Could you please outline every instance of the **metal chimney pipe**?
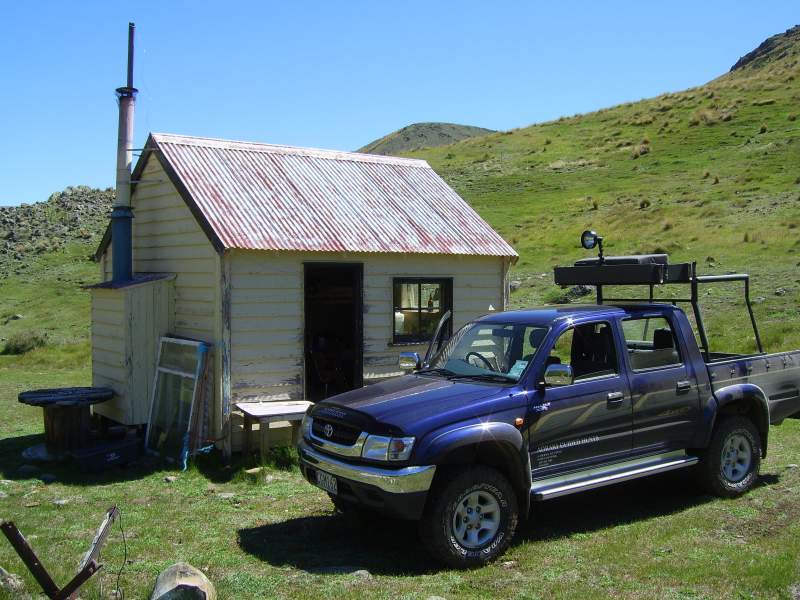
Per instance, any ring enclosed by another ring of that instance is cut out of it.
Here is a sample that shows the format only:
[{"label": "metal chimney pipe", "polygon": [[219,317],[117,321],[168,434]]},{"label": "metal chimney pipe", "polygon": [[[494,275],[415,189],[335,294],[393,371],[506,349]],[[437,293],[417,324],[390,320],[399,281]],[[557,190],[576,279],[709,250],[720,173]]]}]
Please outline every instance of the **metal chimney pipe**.
[{"label": "metal chimney pipe", "polygon": [[135,97],[138,90],[133,87],[133,68],[135,23],[129,23],[128,40],[127,85],[116,89],[119,107],[116,177],[116,197],[111,215],[112,227],[112,279],[116,284],[132,280],[132,226],[133,212],[130,205],[131,187],[131,174],[134,120]]}]

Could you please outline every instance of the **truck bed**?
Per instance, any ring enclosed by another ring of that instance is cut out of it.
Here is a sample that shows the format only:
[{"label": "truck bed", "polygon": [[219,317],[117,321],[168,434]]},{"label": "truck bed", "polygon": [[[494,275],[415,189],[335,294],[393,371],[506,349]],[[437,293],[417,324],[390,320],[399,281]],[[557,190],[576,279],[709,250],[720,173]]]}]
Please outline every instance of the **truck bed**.
[{"label": "truck bed", "polygon": [[715,392],[721,388],[740,383],[751,383],[762,389],[769,399],[771,424],[778,424],[786,418],[794,416],[800,417],[800,350],[767,354],[744,355],[711,354],[711,362],[706,363],[712,387]]}]

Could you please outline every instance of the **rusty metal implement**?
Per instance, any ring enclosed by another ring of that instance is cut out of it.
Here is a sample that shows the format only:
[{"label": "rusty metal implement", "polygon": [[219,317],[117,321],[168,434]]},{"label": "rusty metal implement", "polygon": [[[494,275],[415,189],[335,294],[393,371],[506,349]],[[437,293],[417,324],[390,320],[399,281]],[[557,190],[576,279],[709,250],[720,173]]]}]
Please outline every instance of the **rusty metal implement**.
[{"label": "rusty metal implement", "polygon": [[97,572],[103,565],[97,563],[100,552],[108,537],[111,527],[118,516],[119,512],[116,506],[112,506],[107,512],[89,549],[81,562],[78,572],[63,588],[59,588],[36,555],[28,542],[13,522],[7,521],[0,524],[0,528],[23,562],[39,584],[47,597],[53,600],[64,600],[77,598],[77,592],[83,584]]}]

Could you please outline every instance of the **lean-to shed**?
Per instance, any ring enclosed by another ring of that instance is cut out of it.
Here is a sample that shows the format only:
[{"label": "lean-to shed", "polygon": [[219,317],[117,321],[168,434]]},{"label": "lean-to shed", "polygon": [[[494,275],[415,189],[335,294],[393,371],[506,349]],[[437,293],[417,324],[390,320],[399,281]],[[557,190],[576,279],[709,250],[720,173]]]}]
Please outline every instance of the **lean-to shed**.
[{"label": "lean-to shed", "polygon": [[96,410],[127,425],[145,422],[151,392],[156,340],[164,333],[211,342],[214,348],[214,434],[239,446],[240,422],[231,417],[234,402],[316,399],[401,374],[396,362],[399,350],[424,350],[442,313],[453,310],[454,328],[486,312],[505,309],[508,298],[507,266],[518,257],[513,249],[422,160],[152,133],[133,173],[133,264],[136,277],[121,287],[112,285],[110,228],[96,254],[105,284],[92,288],[92,336],[93,384],[114,387],[118,396]]}]

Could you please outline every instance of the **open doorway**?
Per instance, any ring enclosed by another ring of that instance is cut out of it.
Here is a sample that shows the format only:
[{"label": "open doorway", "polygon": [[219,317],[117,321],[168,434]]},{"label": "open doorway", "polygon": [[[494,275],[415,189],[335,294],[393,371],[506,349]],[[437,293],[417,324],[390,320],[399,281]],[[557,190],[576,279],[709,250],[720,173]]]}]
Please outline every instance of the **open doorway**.
[{"label": "open doorway", "polygon": [[315,402],[339,393],[361,387],[363,383],[363,316],[362,297],[363,265],[359,263],[308,263],[304,265],[305,315],[305,376],[306,398]]}]

